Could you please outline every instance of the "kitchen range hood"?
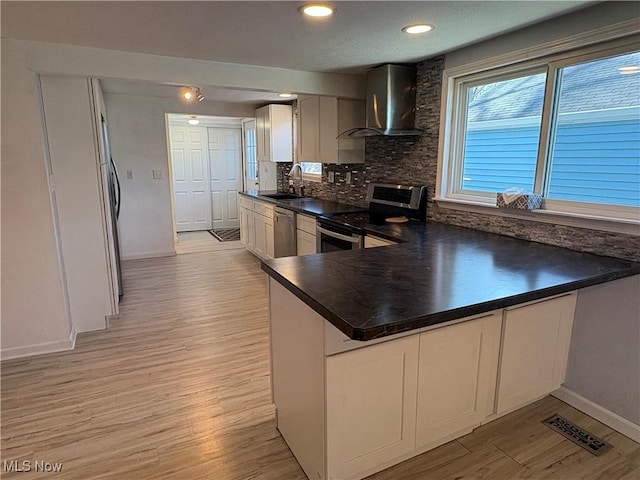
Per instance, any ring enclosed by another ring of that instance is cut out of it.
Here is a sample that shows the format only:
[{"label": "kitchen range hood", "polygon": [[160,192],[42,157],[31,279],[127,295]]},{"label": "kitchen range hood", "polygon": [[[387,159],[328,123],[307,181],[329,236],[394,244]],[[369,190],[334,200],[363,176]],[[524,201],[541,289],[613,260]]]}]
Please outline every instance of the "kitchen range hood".
[{"label": "kitchen range hood", "polygon": [[385,64],[367,71],[366,118],[366,126],[350,129],[340,133],[337,138],[354,138],[372,136],[411,136],[422,135],[424,131],[415,128],[416,90],[416,66]]}]

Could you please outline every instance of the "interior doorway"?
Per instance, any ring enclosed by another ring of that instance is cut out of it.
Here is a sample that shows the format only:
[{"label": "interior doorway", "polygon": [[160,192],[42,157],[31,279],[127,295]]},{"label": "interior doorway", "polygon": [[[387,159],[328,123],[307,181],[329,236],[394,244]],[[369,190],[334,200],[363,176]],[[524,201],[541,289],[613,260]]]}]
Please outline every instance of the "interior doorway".
[{"label": "interior doorway", "polygon": [[167,119],[174,208],[175,232],[199,231],[232,228],[239,228],[239,215],[238,192],[242,190],[242,119],[238,118],[168,114]]}]

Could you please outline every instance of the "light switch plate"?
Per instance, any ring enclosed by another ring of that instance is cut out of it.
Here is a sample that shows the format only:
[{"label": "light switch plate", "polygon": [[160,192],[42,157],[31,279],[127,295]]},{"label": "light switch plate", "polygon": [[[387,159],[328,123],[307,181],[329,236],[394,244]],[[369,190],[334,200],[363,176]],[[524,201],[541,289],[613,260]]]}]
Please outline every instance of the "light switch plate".
[{"label": "light switch plate", "polygon": [[126,178],[130,180],[131,179],[133,179],[133,174],[132,170],[127,170],[126,173]]},{"label": "light switch plate", "polygon": [[162,170],[153,170],[153,179],[158,180],[163,178]]},{"label": "light switch plate", "polygon": [[351,183],[351,172],[346,172],[345,175],[345,180],[346,184],[350,185]]},{"label": "light switch plate", "polygon": [[334,183],[335,181],[335,172],[331,171],[329,171],[328,174],[328,182],[330,183]]}]

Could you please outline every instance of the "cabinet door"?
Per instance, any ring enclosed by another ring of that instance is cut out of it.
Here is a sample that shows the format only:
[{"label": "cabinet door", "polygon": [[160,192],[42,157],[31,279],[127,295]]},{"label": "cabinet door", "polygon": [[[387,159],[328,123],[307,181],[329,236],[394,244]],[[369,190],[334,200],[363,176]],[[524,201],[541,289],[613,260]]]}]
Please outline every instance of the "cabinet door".
[{"label": "cabinet door", "polygon": [[264,252],[267,259],[274,259],[274,227],[273,218],[265,217],[264,225],[265,233],[265,248]]},{"label": "cabinet door", "polygon": [[316,237],[302,230],[297,229],[297,256],[307,255],[316,253]]},{"label": "cabinet door", "polygon": [[266,254],[266,238],[265,231],[266,233],[265,220],[266,220],[264,216],[254,212],[254,216],[253,217],[254,221],[255,235],[255,253],[262,258],[264,258]]},{"label": "cabinet door", "polygon": [[247,246],[248,226],[248,212],[246,208],[240,207],[240,240],[243,245]]},{"label": "cabinet door", "polygon": [[362,478],[362,474],[371,472],[375,467],[415,450],[415,424],[418,357],[418,334],[406,337],[332,356],[326,359],[326,394],[327,462],[329,479]]},{"label": "cabinet door", "polygon": [[298,96],[298,115],[299,137],[299,156],[301,162],[317,162],[318,148],[319,125],[318,120],[319,115],[318,104],[318,96]]},{"label": "cabinet door", "polygon": [[319,151],[318,161],[325,163],[338,163],[338,141],[335,137],[341,132],[338,132],[337,123],[338,114],[337,107],[337,97],[321,97],[319,101],[319,123],[320,127],[318,151]]},{"label": "cabinet door", "polygon": [[564,380],[576,299],[576,293],[507,310],[505,314],[498,388],[497,409],[498,414],[510,411],[532,402],[558,388]]},{"label": "cabinet door", "polygon": [[[338,113],[338,125],[337,130],[338,134],[352,128],[364,126],[365,122],[365,102],[357,100],[338,99],[337,111]],[[347,164],[364,163],[365,147],[365,142],[364,138],[341,138],[337,140],[338,159],[337,160],[339,164]]]},{"label": "cabinet door", "polygon": [[493,410],[502,320],[502,311],[486,317],[422,333],[420,337],[416,441],[417,447],[432,446],[449,441],[453,435],[458,436],[478,426]]}]

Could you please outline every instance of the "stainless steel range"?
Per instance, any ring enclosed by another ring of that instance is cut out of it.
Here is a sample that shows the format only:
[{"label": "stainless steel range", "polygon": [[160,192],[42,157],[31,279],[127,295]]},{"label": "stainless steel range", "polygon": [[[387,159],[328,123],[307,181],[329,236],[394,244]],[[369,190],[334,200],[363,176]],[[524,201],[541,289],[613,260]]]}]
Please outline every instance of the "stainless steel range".
[{"label": "stainless steel range", "polygon": [[317,253],[363,248],[366,228],[368,224],[380,225],[387,223],[420,222],[424,223],[426,219],[426,186],[413,186],[373,183],[368,185],[367,198],[369,205],[369,212],[346,214],[323,217],[317,217],[316,236]]}]

